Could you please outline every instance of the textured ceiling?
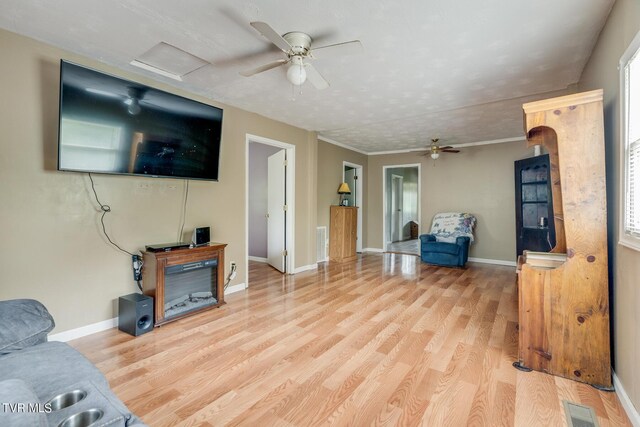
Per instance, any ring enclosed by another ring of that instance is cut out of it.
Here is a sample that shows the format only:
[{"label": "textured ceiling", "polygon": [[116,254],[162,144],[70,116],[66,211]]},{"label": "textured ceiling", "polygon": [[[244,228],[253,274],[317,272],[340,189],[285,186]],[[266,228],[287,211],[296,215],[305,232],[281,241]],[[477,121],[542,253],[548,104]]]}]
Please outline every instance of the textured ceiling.
[{"label": "textured ceiling", "polygon": [[[464,143],[522,136],[521,102],[548,97],[546,92],[563,90],[578,81],[614,0],[455,0],[376,0],[329,1],[297,0],[193,0],[181,3],[174,0],[1,0],[0,27],[20,33],[127,70],[146,75],[194,93],[306,129],[318,131],[320,135],[366,152],[423,147],[431,137],[437,136],[447,143]],[[303,31],[314,37],[316,46],[357,39],[363,43],[363,52],[355,56],[314,60],[314,65],[332,86],[320,92],[307,83],[295,91],[287,81],[283,66],[246,79],[237,73],[283,57],[282,53],[261,37],[248,23],[257,20],[269,23],[277,32]],[[178,82],[133,67],[128,63],[158,43],[163,41],[211,62]]]}]

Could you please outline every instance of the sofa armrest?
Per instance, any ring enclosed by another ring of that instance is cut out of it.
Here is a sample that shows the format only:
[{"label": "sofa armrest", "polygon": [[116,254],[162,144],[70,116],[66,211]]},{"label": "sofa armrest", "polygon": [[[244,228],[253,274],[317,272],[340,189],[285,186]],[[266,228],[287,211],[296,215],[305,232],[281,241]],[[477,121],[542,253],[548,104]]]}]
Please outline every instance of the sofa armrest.
[{"label": "sofa armrest", "polygon": [[44,306],[37,301],[29,299],[18,299],[12,300],[0,301],[0,355],[18,351],[31,346],[42,343],[47,341],[47,334],[54,328],[55,323],[52,317]]},{"label": "sofa armrest", "polygon": [[422,243],[423,242],[435,242],[436,240],[436,236],[431,234],[424,234],[419,236]]},{"label": "sofa armrest", "polygon": [[469,249],[470,243],[470,238],[467,236],[460,236],[456,238],[456,244],[461,247],[460,256],[462,265],[463,265],[467,262],[468,258]]},{"label": "sofa armrest", "polygon": [[[0,425],[4,426],[23,427],[44,427],[49,425],[46,416],[44,412],[24,410],[24,406],[28,406],[39,408],[43,406],[32,388],[25,382],[19,379],[7,379],[0,382]],[[19,410],[20,406],[23,409]]]},{"label": "sofa armrest", "polygon": [[457,244],[461,246],[468,246],[470,243],[470,238],[467,236],[460,236],[456,238],[456,244]]}]

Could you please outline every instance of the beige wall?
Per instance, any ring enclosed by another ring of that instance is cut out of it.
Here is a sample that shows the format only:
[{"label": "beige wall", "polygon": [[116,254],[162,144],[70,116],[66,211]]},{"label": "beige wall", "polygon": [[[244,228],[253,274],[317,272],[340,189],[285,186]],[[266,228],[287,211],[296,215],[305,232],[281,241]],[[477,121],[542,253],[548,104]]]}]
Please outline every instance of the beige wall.
[{"label": "beige wall", "polygon": [[583,72],[579,85],[581,91],[599,88],[604,88],[605,106],[605,130],[607,173],[607,186],[609,225],[609,247],[613,270],[613,281],[612,310],[615,371],[636,409],[640,409],[640,333],[640,316],[637,311],[640,304],[640,252],[618,245],[618,227],[620,211],[619,207],[621,191],[620,175],[620,165],[622,141],[620,136],[619,79],[618,62],[631,41],[640,29],[640,3],[636,0],[617,0],[599,39],[593,53]]},{"label": "beige wall", "polygon": [[[207,103],[211,101],[161,83],[99,63],[5,31],[0,31],[0,76],[0,127],[2,131],[0,139],[0,217],[3,223],[0,269],[3,273],[0,288],[0,299],[19,298],[37,298],[50,309],[57,323],[55,333],[115,317],[118,297],[138,290],[131,278],[131,259],[106,243],[99,227],[99,217],[86,174],[56,171],[59,68],[59,60],[63,58]],[[239,275],[231,284],[246,283],[245,180],[246,133],[294,144],[296,148],[296,234],[295,265],[304,266],[315,262],[316,190],[316,167],[317,143],[316,134],[228,106],[215,104],[224,108],[220,182],[191,181],[185,230],[204,225],[212,226],[212,240],[228,243],[226,261],[238,262]],[[175,241],[178,233],[184,184],[182,180],[141,178],[122,176],[95,175],[96,188],[103,202],[111,205],[113,212],[106,217],[107,228],[114,240],[130,251],[142,249],[145,244]]]},{"label": "beige wall", "polygon": [[421,209],[420,234],[428,232],[434,215],[439,212],[459,211],[473,213],[478,219],[475,235],[476,241],[471,247],[470,256],[480,258],[511,261],[515,261],[515,218],[514,161],[531,156],[532,150],[526,148],[524,140],[522,142],[498,144],[463,148],[460,154],[443,154],[437,161],[421,156],[417,153],[374,155],[369,157],[368,226],[367,232],[369,247],[383,249],[382,229],[383,217],[383,166],[421,163],[420,203]]},{"label": "beige wall", "polygon": [[330,206],[338,204],[339,196],[336,191],[342,181],[343,171],[343,162],[347,161],[355,164],[362,165],[364,178],[362,182],[363,188],[362,194],[363,198],[362,216],[363,220],[363,242],[362,247],[367,248],[367,229],[368,215],[367,208],[368,160],[368,156],[354,151],[350,150],[319,140],[318,144],[317,190],[317,226],[326,226],[329,231],[330,215]]}]

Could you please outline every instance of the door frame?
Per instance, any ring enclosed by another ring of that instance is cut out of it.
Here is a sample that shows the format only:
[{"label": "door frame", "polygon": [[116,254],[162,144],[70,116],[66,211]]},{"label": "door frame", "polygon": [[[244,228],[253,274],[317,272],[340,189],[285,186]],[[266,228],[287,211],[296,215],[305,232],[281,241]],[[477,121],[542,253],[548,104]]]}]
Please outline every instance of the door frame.
[{"label": "door frame", "polygon": [[382,226],[382,248],[383,252],[387,252],[386,232],[387,226],[386,227],[387,219],[387,202],[386,198],[387,190],[386,179],[387,173],[387,169],[410,167],[417,167],[418,171],[417,194],[418,230],[419,235],[422,228],[422,221],[421,206],[422,196],[421,194],[422,182],[421,163],[411,163],[409,164],[387,165],[383,166],[382,181],[382,219],[383,217]]},{"label": "door frame", "polygon": [[285,231],[286,233],[285,246],[288,254],[285,263],[285,274],[294,274],[295,268],[295,204],[295,146],[290,144],[268,138],[247,133],[245,143],[245,228],[245,271],[247,286],[249,286],[249,143],[258,143],[286,149],[287,167],[285,179],[287,211]]},{"label": "door frame", "polygon": [[358,208],[357,213],[357,231],[356,252],[361,253],[363,248],[362,230],[363,224],[362,225],[363,211],[363,185],[364,177],[363,166],[358,164],[352,163],[347,161],[343,161],[342,172],[342,182],[345,182],[345,167],[350,167],[356,169],[356,173],[358,177],[356,185],[356,196],[355,203]]},{"label": "door frame", "polygon": [[[394,234],[393,236],[394,224],[398,229],[398,239],[394,242],[399,242],[403,240],[403,227],[402,227],[404,212],[403,206],[404,200],[404,176],[392,173],[391,176],[391,209],[389,212],[391,217],[389,222],[391,226],[390,230],[390,240],[386,243],[393,243]],[[395,225],[394,223],[393,218],[394,213],[393,210],[396,200],[399,201],[401,214],[397,215]],[[398,181],[399,187],[399,194],[395,194],[395,201],[394,198],[394,193],[395,185],[394,180]]]}]

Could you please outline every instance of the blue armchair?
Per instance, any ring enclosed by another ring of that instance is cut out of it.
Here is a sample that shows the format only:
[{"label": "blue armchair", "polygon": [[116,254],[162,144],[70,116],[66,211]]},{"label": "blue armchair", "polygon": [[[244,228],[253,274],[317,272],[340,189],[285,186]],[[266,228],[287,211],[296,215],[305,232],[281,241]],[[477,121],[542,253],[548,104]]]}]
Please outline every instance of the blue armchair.
[{"label": "blue armchair", "polygon": [[431,228],[431,232],[420,236],[420,248],[421,260],[424,262],[441,266],[462,267],[467,263],[470,243],[473,241],[473,229],[475,225],[475,216],[465,213],[442,213],[435,216]]},{"label": "blue armchair", "polygon": [[426,263],[444,266],[459,267],[463,267],[466,263],[468,259],[468,254],[470,242],[470,238],[466,236],[457,237],[455,243],[443,242],[436,241],[436,236],[429,234],[420,235],[421,245],[421,260]]}]

